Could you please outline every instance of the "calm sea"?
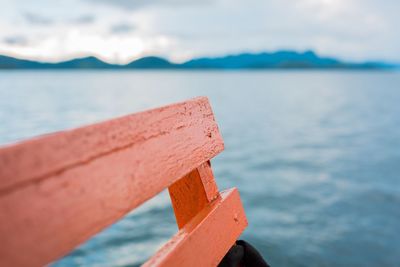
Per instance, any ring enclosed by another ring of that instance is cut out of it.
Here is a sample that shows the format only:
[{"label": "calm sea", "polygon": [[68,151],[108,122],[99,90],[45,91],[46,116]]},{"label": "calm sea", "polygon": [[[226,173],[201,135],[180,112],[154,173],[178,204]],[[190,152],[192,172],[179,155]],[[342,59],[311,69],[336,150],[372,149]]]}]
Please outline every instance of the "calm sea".
[{"label": "calm sea", "polygon": [[[230,72],[76,71],[2,71],[0,75],[0,145],[36,135],[91,123],[202,95],[209,97],[226,144],[226,150],[212,161],[220,189],[238,186],[249,221],[249,226],[242,237],[259,249],[272,266],[400,266],[400,72],[358,72],[276,71]],[[53,265],[56,266],[136,266],[143,262],[177,231],[168,195],[164,192]]]}]

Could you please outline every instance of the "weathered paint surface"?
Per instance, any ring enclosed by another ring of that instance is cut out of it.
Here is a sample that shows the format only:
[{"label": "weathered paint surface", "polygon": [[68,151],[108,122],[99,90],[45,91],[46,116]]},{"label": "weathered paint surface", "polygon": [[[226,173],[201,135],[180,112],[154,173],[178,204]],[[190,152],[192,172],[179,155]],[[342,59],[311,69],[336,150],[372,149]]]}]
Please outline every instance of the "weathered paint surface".
[{"label": "weathered paint surface", "polygon": [[[210,253],[213,263],[217,262],[233,243],[244,227],[245,219],[239,197],[235,190],[220,197],[211,169],[209,160],[223,150],[223,142],[207,98],[197,98],[188,101],[72,130],[44,136],[16,144],[0,148],[0,266],[41,266],[61,257],[89,238],[165,188],[169,187],[178,225],[182,230],[178,236],[183,237],[182,242],[175,237],[171,243],[179,243],[183,250],[190,248],[190,242],[201,245],[203,241],[197,239],[210,240],[210,234],[225,223],[219,220],[227,220],[234,214],[236,224],[226,225],[230,230],[220,237],[221,241],[216,253]],[[175,256],[157,254],[157,258],[171,259]],[[188,262],[177,257],[182,264]],[[177,252],[172,251],[172,255],[181,255]]]},{"label": "weathered paint surface", "polygon": [[[173,145],[171,152],[176,152],[188,145],[189,149],[205,147],[205,149],[199,149],[199,153],[195,153],[194,157],[200,157],[202,161],[199,164],[220,152],[223,148],[223,143],[207,98],[201,97],[192,100],[115,119],[105,122],[67,131],[47,135],[5,147],[0,149],[0,194],[6,193],[30,184],[41,181],[75,167],[81,166],[118,151],[124,151],[132,147],[145,148],[148,141],[161,140],[155,145],[161,145],[155,149],[159,151],[166,150]],[[153,156],[155,160],[164,160],[158,156],[143,151],[144,158],[138,163],[144,163],[149,156]],[[205,156],[199,156],[202,152]]]},{"label": "weathered paint surface", "polygon": [[231,189],[220,193],[222,195],[214,201],[197,215],[188,223],[143,266],[181,266],[185,267],[200,266],[217,266],[223,257],[247,225],[247,222],[237,189]]}]

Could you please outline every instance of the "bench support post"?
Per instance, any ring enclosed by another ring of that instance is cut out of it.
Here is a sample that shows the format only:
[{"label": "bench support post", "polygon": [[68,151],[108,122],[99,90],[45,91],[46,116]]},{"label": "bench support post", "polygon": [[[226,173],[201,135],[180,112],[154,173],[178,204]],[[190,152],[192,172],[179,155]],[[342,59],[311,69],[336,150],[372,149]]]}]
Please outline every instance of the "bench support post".
[{"label": "bench support post", "polygon": [[211,202],[219,196],[218,187],[217,187],[211,168],[209,161],[204,163],[197,168],[174,183],[168,188],[177,223],[179,229],[180,229]]}]

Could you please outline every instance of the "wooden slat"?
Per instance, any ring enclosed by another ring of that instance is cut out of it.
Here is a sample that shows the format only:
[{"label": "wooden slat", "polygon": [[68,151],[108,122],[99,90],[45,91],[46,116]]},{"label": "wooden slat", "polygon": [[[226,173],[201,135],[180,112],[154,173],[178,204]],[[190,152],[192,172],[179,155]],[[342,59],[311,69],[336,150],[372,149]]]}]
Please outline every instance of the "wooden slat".
[{"label": "wooden slat", "polygon": [[202,266],[217,266],[220,261],[237,239],[247,225],[247,222],[237,189],[231,189],[221,193],[221,197],[213,201],[212,204],[205,208],[179,231],[175,236],[156,253],[144,266],[179,266],[183,267]]},{"label": "wooden slat", "polygon": [[[0,148],[0,193],[17,188],[25,184],[41,180],[51,175],[59,173],[78,165],[84,164],[104,155],[136,145],[166,135],[170,135],[168,146],[174,145],[176,141],[178,147],[184,141],[202,141],[201,145],[208,145],[207,149],[214,154],[220,152],[223,148],[222,140],[217,128],[207,97],[201,97],[184,102],[115,119],[109,121],[71,130],[43,136],[16,144]],[[204,134],[205,140],[186,140],[180,140],[175,133],[185,130],[192,129],[195,136]]]},{"label": "wooden slat", "polygon": [[177,181],[168,188],[177,223],[180,230],[181,228],[214,199],[218,196],[218,189],[211,171],[209,162],[206,162],[194,170],[184,177]]},{"label": "wooden slat", "polygon": [[197,170],[202,181],[208,202],[210,202],[216,198],[219,194],[218,188],[211,167],[211,163],[212,162],[208,161],[207,162],[201,165],[197,168]]},{"label": "wooden slat", "polygon": [[66,254],[76,246],[115,221],[128,212],[223,150],[223,143],[207,99],[198,98],[189,101],[90,126],[46,136],[0,149],[0,235],[2,244],[0,246],[0,266],[36,266],[45,264]]}]

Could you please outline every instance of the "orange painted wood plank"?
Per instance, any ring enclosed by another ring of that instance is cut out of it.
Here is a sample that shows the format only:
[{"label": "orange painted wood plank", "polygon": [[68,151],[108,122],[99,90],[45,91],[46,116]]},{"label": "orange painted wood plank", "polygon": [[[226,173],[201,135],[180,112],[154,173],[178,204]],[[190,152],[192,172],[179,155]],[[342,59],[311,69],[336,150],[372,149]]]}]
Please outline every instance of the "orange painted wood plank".
[{"label": "orange painted wood plank", "polygon": [[209,203],[201,178],[196,168],[195,170],[187,175],[174,183],[168,189],[174,211],[177,224],[179,229],[181,228]]},{"label": "orange painted wood plank", "polygon": [[147,262],[142,266],[180,266],[184,267],[201,266],[217,266],[220,261],[237,239],[247,225],[247,222],[237,189],[231,189],[220,193],[222,195],[204,209],[188,223],[166,244]]},{"label": "orange painted wood plank", "polygon": [[206,194],[208,201],[210,202],[216,198],[219,194],[218,187],[211,168],[211,163],[212,162],[208,161],[207,162],[199,166],[197,169],[201,178]]},{"label": "orange painted wood plank", "polygon": [[43,265],[59,258],[90,237],[123,216],[125,214],[214,156],[223,149],[223,143],[206,97],[185,102],[74,130],[54,134],[0,149],[0,184],[2,189],[0,193],[0,266],[36,266]]},{"label": "orange painted wood plank", "polygon": [[209,147],[209,154],[216,154],[223,149],[223,143],[209,103],[207,97],[200,97],[191,100],[143,112],[72,130],[42,136],[26,141],[0,148],[0,194],[27,183],[36,182],[75,166],[87,163],[97,158],[140,143],[166,135],[171,136],[170,141],[181,143],[172,133],[192,128],[196,134],[206,136]]},{"label": "orange painted wood plank", "polygon": [[195,216],[206,206],[214,199],[218,196],[218,189],[211,171],[209,162],[206,162],[182,178],[177,181],[168,188],[177,223],[179,229],[180,229]]}]

